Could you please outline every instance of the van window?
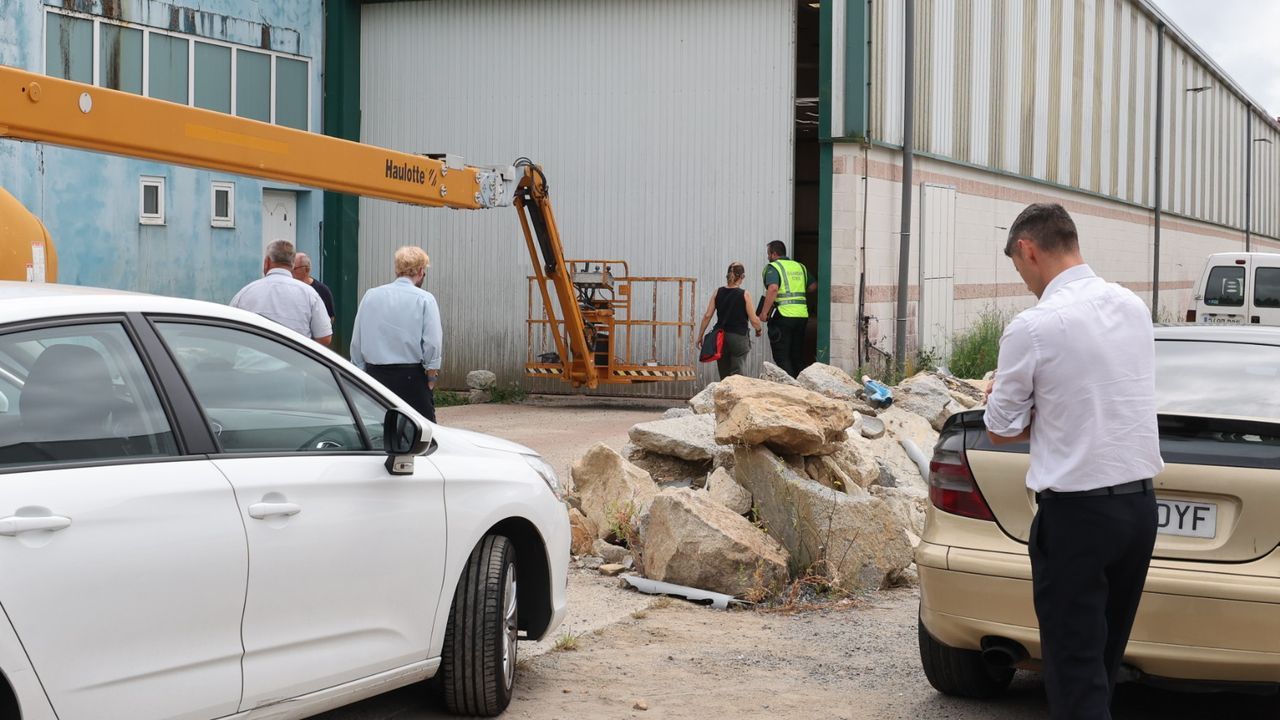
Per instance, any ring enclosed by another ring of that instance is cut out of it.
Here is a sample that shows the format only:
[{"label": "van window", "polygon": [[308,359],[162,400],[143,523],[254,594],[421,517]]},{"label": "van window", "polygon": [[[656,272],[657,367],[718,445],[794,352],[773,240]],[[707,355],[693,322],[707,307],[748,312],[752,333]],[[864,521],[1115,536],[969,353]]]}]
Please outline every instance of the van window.
[{"label": "van window", "polygon": [[1244,287],[1245,268],[1240,266],[1218,266],[1211,269],[1204,293],[1203,304],[1210,306],[1241,307],[1244,303]]},{"label": "van window", "polygon": [[1254,306],[1262,308],[1280,308],[1280,267],[1259,267],[1255,273],[1254,296]]}]

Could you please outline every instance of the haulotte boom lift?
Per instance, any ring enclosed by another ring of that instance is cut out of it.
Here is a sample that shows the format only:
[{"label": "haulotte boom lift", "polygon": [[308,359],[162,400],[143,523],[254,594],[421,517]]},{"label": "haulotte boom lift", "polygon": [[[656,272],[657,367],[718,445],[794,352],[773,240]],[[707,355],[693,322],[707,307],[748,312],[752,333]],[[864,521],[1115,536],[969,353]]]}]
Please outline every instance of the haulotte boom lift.
[{"label": "haulotte boom lift", "polygon": [[[692,278],[631,278],[624,260],[566,260],[550,201],[549,186],[541,167],[523,158],[508,166],[469,166],[453,156],[411,154],[24,71],[0,65],[0,138],[35,142],[296,184],[330,191],[421,206],[473,210],[515,206],[535,273],[530,280],[526,376],[557,378],[575,387],[596,388],[603,384],[693,380],[695,375],[688,357],[696,283]],[[40,222],[0,188],[0,278],[21,279],[24,262],[29,281],[33,253],[43,253],[46,268],[56,261],[56,253]],[[647,316],[632,316],[634,289],[646,283],[653,286],[653,309]],[[636,362],[631,354],[648,334],[650,354]],[[660,317],[659,305],[676,309],[673,320]],[[675,290],[676,298],[659,297],[659,286]],[[539,354],[535,337],[546,343]],[[663,350],[673,358],[660,359]]]}]

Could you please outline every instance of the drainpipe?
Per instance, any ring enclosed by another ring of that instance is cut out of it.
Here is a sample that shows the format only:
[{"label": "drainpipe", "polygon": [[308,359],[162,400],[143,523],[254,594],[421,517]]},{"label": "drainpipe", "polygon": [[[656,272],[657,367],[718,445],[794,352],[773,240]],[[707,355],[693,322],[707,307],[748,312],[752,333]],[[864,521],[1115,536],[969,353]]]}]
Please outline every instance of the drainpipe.
[{"label": "drainpipe", "polygon": [[1159,322],[1159,283],[1163,176],[1164,100],[1164,59],[1165,24],[1159,23],[1157,34],[1157,72],[1155,126],[1154,236],[1152,283],[1152,322]]},{"label": "drainpipe", "polygon": [[895,360],[898,377],[905,373],[910,242],[913,176],[913,138],[914,128],[913,105],[914,83],[914,0],[905,0],[903,123],[901,202],[901,219],[895,341]]},{"label": "drainpipe", "polygon": [[1251,252],[1252,178],[1252,162],[1253,150],[1252,127],[1253,109],[1251,105],[1247,105],[1246,126],[1246,165],[1245,172],[1246,176],[1245,191],[1245,252]]}]

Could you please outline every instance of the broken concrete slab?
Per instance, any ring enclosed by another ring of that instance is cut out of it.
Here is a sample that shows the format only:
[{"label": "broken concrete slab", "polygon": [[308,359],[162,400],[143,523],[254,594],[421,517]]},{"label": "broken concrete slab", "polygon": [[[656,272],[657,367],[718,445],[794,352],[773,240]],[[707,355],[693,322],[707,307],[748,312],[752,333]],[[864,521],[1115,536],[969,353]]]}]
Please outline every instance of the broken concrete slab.
[{"label": "broken concrete slab", "polygon": [[827,488],[796,472],[764,447],[736,448],[735,474],[741,484],[751,491],[762,524],[791,554],[795,572],[822,572],[836,585],[849,592],[862,592],[883,588],[890,576],[913,562],[906,529],[885,502],[869,494],[851,495]]},{"label": "broken concrete slab", "polygon": [[704,389],[694,396],[688,401],[688,405],[695,414],[709,414],[715,412],[714,395],[715,388],[718,386],[718,382],[711,382]]},{"label": "broken concrete slab", "polygon": [[683,489],[663,492],[654,500],[642,523],[643,561],[646,576],[652,579],[700,588],[730,595],[759,599],[777,593],[788,581],[789,556],[778,542],[745,519],[701,492]]},{"label": "broken concrete slab", "polygon": [[752,502],[751,493],[744,488],[723,468],[716,468],[706,479],[705,490],[711,499],[723,505],[738,515],[745,515],[751,511]]},{"label": "broken concrete slab", "polygon": [[630,429],[629,438],[632,443],[648,452],[677,457],[688,461],[712,461],[720,450],[715,440],[716,418],[710,414],[692,414],[688,416],[640,423]]},{"label": "broken concrete slab", "polygon": [[597,537],[606,537],[613,527],[629,518],[633,521],[649,507],[658,490],[649,474],[625,459],[606,444],[599,442],[571,466],[571,474],[584,515],[598,526]]},{"label": "broken concrete slab", "polygon": [[833,451],[833,444],[846,439],[845,429],[853,423],[853,413],[846,403],[831,399],[812,391],[742,376],[733,376],[719,383],[715,392],[716,416],[715,441],[723,445],[765,445],[783,454],[809,455]]}]

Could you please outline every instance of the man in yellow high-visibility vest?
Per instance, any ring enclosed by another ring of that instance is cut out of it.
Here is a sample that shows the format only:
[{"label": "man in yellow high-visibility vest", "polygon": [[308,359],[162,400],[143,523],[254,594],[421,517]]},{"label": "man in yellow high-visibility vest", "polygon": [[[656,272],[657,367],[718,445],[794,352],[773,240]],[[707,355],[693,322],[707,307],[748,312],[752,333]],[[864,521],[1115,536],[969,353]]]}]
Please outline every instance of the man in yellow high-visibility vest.
[{"label": "man in yellow high-visibility vest", "polygon": [[791,376],[796,377],[802,369],[803,344],[809,315],[808,311],[806,293],[816,291],[818,283],[812,279],[804,265],[788,258],[785,243],[775,240],[767,244],[768,263],[763,272],[765,291],[762,301],[759,316],[760,320],[769,324],[769,338],[774,362]]}]

